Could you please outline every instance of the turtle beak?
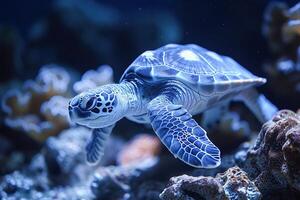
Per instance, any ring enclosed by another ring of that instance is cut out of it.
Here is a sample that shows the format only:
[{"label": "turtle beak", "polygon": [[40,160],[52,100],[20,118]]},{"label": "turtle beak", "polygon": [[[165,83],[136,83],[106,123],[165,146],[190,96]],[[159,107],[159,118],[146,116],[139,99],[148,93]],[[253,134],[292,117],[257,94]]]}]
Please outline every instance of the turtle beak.
[{"label": "turtle beak", "polygon": [[73,107],[78,106],[80,102],[80,98],[77,96],[76,96],[70,100],[69,105],[69,106]]}]

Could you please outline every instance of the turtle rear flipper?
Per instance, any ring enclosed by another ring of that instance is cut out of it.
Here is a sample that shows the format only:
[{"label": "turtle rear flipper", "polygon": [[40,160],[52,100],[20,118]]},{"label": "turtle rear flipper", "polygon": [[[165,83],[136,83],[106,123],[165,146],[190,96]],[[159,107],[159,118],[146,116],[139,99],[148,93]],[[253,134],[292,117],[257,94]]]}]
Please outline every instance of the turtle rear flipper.
[{"label": "turtle rear flipper", "polygon": [[165,146],[169,149],[175,157],[177,157],[186,163],[192,166],[200,168],[212,168],[217,167],[220,163],[220,151],[208,138],[205,130],[201,128],[188,112],[180,105],[176,105],[171,102],[166,96],[159,96],[150,102],[148,108],[148,112],[152,127]]},{"label": "turtle rear flipper", "polygon": [[245,104],[257,118],[261,123],[264,123],[272,118],[278,110],[278,108],[273,104],[263,95],[258,93],[254,88],[250,88],[250,89],[244,91],[239,94],[235,99],[235,100],[239,100],[245,103]]},{"label": "turtle rear flipper", "polygon": [[98,163],[102,157],[104,153],[104,150],[105,144],[114,126],[114,125],[111,126],[103,128],[99,128],[93,129],[91,138],[86,147],[86,151],[87,155],[86,154],[86,159],[89,164],[94,165]]}]

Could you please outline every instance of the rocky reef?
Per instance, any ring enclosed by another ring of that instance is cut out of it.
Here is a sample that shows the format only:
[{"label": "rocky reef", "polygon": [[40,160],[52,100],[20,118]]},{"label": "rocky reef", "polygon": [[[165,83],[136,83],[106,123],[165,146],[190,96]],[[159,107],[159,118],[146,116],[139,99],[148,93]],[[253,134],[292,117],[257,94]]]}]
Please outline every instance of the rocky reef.
[{"label": "rocky reef", "polygon": [[[288,194],[292,200],[299,198],[300,192],[299,182],[300,178],[299,158],[300,114],[287,110],[281,110],[271,120],[264,124],[254,144],[245,143],[234,152],[222,158],[222,165],[216,169],[194,170],[179,162],[166,153],[155,138],[150,135],[142,134],[124,144],[124,140],[113,137],[109,143],[102,164],[92,167],[86,164],[83,148],[90,134],[90,130],[82,127],[74,127],[61,132],[58,136],[49,137],[40,152],[31,158],[31,162],[20,169],[4,176],[1,180],[1,198],[10,199],[25,197],[29,199],[52,198],[67,199],[71,198],[100,199],[162,199],[171,200],[196,199],[283,199]],[[110,145],[120,146],[120,148],[113,153]],[[173,176],[187,172],[188,175]],[[173,177],[167,181],[172,175]]]},{"label": "rocky reef", "polygon": [[[137,199],[137,195],[140,199],[145,199],[141,197],[141,195],[145,197],[147,195],[142,193],[141,184],[146,184],[147,180],[151,178],[156,172],[155,170],[155,166],[158,165],[158,158],[150,158],[141,161],[137,164],[133,165],[121,166],[114,166],[102,168],[97,169],[91,184],[91,189],[93,193],[97,198],[101,200],[124,199]],[[162,184],[157,185],[161,187],[155,188],[157,193],[158,189],[162,189]],[[150,185],[153,183],[147,183]]]},{"label": "rocky reef", "polygon": [[[268,195],[280,193],[290,194],[291,195],[300,193],[299,181],[300,179],[300,156],[299,152],[300,142],[300,114],[287,110],[282,110],[275,115],[272,120],[264,124],[260,133],[254,146],[250,148],[244,160],[241,164],[242,168],[247,172],[249,177],[252,179],[259,189],[264,195]],[[278,192],[279,189],[282,192]]]},{"label": "rocky reef", "polygon": [[299,188],[300,178],[299,158],[300,136],[300,113],[295,113],[289,110],[281,110],[268,122],[264,124],[259,134],[255,143],[252,147],[239,150],[234,154],[236,166],[230,167],[226,172],[217,174],[215,177],[209,176],[192,176],[184,175],[171,178],[168,185],[160,195],[162,199],[174,200],[187,199],[268,199],[285,199],[285,195],[289,195],[290,200],[299,198],[300,192]]},{"label": "rocky reef", "polygon": [[160,194],[160,197],[165,200],[173,200],[196,199],[215,199],[219,200],[232,199],[255,199],[253,200],[261,199],[261,194],[255,184],[250,180],[245,172],[238,167],[232,167],[223,173],[217,174],[215,178],[202,176],[196,177],[185,175],[180,176],[171,178],[166,189]]}]

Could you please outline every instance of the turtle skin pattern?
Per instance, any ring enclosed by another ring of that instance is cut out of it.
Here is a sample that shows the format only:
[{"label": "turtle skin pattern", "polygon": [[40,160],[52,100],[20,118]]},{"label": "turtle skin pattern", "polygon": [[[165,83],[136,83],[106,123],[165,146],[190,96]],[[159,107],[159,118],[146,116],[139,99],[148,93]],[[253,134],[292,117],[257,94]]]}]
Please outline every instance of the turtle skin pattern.
[{"label": "turtle skin pattern", "polygon": [[92,136],[86,147],[86,151],[87,153],[86,157],[87,163],[92,164],[90,165],[97,164],[97,163],[102,157],[104,153],[104,147],[107,140],[113,128],[113,126],[109,126],[109,127],[93,129]]}]

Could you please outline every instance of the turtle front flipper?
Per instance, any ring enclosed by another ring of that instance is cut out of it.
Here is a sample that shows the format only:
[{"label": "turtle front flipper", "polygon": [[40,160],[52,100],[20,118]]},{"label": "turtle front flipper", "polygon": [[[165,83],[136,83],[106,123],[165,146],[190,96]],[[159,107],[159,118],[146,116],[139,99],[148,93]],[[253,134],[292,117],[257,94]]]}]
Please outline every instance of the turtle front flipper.
[{"label": "turtle front flipper", "polygon": [[86,147],[86,151],[87,155],[86,154],[86,159],[89,164],[97,164],[97,163],[102,157],[104,153],[104,150],[105,144],[114,126],[114,125],[103,128],[99,128],[93,129],[91,138]]},{"label": "turtle front flipper", "polygon": [[169,100],[167,96],[158,96],[149,103],[148,108],[148,112],[152,127],[162,142],[172,153],[176,157],[177,157],[186,163],[192,166],[199,168],[213,168],[219,166],[220,162],[220,151],[208,138],[205,130],[201,128],[188,112],[180,105],[175,105]]},{"label": "turtle front flipper", "polygon": [[260,94],[253,88],[249,89],[240,93],[236,98],[236,100],[240,100],[245,103],[245,104],[262,124],[269,120],[274,116],[277,111],[278,113],[278,108],[267,99],[264,95]]}]

